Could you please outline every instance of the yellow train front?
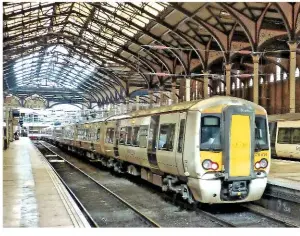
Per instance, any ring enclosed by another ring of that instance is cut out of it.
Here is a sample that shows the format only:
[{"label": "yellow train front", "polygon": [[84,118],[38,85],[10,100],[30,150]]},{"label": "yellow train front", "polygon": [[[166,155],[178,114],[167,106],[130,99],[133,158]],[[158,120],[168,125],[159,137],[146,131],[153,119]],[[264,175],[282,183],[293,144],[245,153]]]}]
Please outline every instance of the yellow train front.
[{"label": "yellow train front", "polygon": [[[267,177],[270,167],[270,147],[268,129],[267,114],[264,108],[253,103],[241,99],[216,97],[199,103],[190,108],[189,112],[195,111],[194,115],[196,119],[190,121],[190,126],[186,130],[185,150],[184,154],[185,162],[185,175],[188,176],[188,185],[193,194],[193,196],[197,201],[207,203],[224,203],[254,201],[260,199],[265,189],[267,182]],[[194,156],[194,163],[189,164],[188,160],[190,156]],[[199,144],[193,143],[193,139],[197,140],[197,136],[200,139]]]}]

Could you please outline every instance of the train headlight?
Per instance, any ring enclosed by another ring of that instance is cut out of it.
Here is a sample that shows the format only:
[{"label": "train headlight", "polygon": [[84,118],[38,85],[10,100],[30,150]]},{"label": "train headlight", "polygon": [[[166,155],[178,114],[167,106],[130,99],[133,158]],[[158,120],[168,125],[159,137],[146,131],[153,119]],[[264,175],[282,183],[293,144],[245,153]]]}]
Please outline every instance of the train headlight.
[{"label": "train headlight", "polygon": [[202,167],[207,170],[211,169],[212,161],[207,159],[208,160],[204,160],[202,163]]},{"label": "train headlight", "polygon": [[261,169],[262,168],[266,168],[268,165],[268,161],[266,159],[262,159],[260,162]]},{"label": "train headlight", "polygon": [[212,163],[211,168],[211,169],[216,170],[219,168],[218,164],[216,163]]},{"label": "train headlight", "polygon": [[255,168],[258,169],[260,168],[260,162],[256,162],[255,164]]},{"label": "train headlight", "polygon": [[255,163],[255,167],[256,169],[265,168],[268,166],[268,162],[267,159],[263,158],[265,159],[262,159],[258,162]]},{"label": "train headlight", "polygon": [[212,162],[211,160],[207,159],[202,162],[202,167],[206,170],[217,170],[219,167],[218,163]]}]

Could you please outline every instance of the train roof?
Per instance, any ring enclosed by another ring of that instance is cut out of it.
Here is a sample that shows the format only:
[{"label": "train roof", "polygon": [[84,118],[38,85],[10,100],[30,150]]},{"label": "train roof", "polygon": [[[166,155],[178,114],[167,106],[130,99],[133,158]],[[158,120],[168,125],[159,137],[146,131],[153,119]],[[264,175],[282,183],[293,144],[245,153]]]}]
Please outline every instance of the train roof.
[{"label": "train roof", "polygon": [[[224,96],[215,96],[207,99],[197,100],[196,100],[188,102],[184,102],[168,106],[163,106],[145,110],[139,110],[128,114],[130,119],[130,117],[136,117],[149,115],[169,112],[172,111],[193,110],[199,110],[201,111],[208,108],[213,106],[230,105],[237,105],[241,104],[250,106],[259,111],[265,114],[266,114],[266,110],[263,107],[256,104],[252,102],[242,99],[234,97]],[[110,119],[118,119],[117,117],[113,117]]]},{"label": "train roof", "polygon": [[89,124],[98,122],[111,121],[120,119],[124,119],[128,118],[129,119],[135,117],[147,116],[155,114],[166,113],[171,111],[172,112],[190,110],[199,110],[201,111],[208,108],[217,106],[228,105],[246,105],[252,107],[262,113],[266,115],[266,110],[261,106],[249,101],[240,98],[227,96],[215,96],[210,98],[185,102],[178,103],[173,105],[156,107],[151,109],[139,110],[124,114],[120,115],[116,115],[91,121],[86,121],[80,124],[84,125],[85,124]]},{"label": "train roof", "polygon": [[286,114],[270,115],[269,114],[268,119],[270,122],[279,121],[295,121],[300,120],[300,113],[286,113]]}]

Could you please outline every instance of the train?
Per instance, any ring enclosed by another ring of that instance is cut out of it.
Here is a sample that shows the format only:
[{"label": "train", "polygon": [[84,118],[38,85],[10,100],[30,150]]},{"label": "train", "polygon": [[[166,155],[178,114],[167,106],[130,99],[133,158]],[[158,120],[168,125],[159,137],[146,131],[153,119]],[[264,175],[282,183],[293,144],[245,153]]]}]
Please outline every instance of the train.
[{"label": "train", "polygon": [[283,158],[296,160],[300,160],[300,118],[295,117],[289,118],[280,117],[272,119],[269,120],[269,128],[271,144],[271,156],[275,158]]},{"label": "train", "polygon": [[97,162],[119,173],[126,173],[141,178],[158,186],[164,191],[175,193],[191,204],[196,203],[206,203],[211,204],[248,202],[260,199],[266,187],[270,165],[271,153],[267,112],[263,107],[243,99],[225,96],[216,96],[207,99],[181,103],[169,106],[163,106],[146,110],[140,110],[80,124],[74,124],[56,128],[44,128],[42,139],[55,145],[86,158],[92,162]]}]

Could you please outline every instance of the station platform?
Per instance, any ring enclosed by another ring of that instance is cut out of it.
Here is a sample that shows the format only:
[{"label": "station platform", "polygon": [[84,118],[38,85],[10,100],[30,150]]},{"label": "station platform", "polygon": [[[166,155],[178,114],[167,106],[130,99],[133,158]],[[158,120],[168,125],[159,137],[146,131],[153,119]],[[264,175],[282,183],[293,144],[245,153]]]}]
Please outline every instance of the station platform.
[{"label": "station platform", "polygon": [[20,137],[20,139],[11,143],[8,149],[4,151],[3,166],[3,227],[60,227],[83,228],[90,228],[90,225],[65,187],[50,166],[44,157],[32,143],[28,137]]},{"label": "station platform", "polygon": [[268,184],[279,186],[300,191],[300,160],[299,162],[295,161],[284,160],[272,159],[270,172],[268,178]]}]

